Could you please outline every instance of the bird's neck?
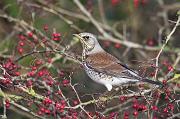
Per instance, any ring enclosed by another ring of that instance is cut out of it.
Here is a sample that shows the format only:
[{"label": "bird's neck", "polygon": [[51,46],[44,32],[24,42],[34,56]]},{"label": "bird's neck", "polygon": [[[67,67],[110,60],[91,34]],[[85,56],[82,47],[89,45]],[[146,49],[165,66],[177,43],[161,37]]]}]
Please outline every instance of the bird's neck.
[{"label": "bird's neck", "polygon": [[91,50],[90,51],[84,50],[84,53],[87,55],[95,54],[100,52],[104,52],[104,48],[103,50],[102,47],[98,44],[96,44],[94,48]]}]

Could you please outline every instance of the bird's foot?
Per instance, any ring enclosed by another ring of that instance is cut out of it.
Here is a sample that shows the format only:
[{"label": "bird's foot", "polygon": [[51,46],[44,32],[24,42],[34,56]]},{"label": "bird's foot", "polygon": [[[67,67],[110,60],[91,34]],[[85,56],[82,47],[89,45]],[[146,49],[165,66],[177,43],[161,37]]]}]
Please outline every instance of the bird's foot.
[{"label": "bird's foot", "polygon": [[96,103],[97,107],[97,108],[102,109],[104,109],[107,105],[108,101],[108,97],[106,96],[101,96],[98,98],[98,102]]}]

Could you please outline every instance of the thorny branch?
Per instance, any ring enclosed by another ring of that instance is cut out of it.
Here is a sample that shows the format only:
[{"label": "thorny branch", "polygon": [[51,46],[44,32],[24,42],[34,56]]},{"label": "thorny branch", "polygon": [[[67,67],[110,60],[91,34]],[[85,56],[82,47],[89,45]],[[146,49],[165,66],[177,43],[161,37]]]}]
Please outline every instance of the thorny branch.
[{"label": "thorny branch", "polygon": [[[155,62],[156,67],[160,66],[157,64],[159,64],[159,60],[160,56],[167,44],[171,38],[173,34],[176,30],[180,22],[180,15],[179,15],[175,25],[172,30],[167,37],[165,42],[162,46],[155,59],[156,59],[156,64]],[[157,78],[158,68],[157,68],[155,72],[155,80]]]}]

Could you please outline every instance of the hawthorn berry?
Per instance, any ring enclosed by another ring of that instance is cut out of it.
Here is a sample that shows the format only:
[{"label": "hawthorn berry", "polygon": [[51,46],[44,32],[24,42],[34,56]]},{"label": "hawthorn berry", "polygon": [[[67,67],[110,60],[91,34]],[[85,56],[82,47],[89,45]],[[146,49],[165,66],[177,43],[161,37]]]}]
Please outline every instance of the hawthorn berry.
[{"label": "hawthorn berry", "polygon": [[73,102],[74,106],[78,104],[80,102],[78,100],[74,100]]},{"label": "hawthorn berry", "polygon": [[51,111],[49,109],[45,109],[45,113],[49,115],[50,113],[51,115]]},{"label": "hawthorn berry", "polygon": [[133,106],[134,109],[138,109],[139,108],[139,104],[138,103],[134,103]]},{"label": "hawthorn berry", "polygon": [[33,31],[32,33],[31,31],[27,33],[28,37],[32,38],[33,36]]},{"label": "hawthorn berry", "polygon": [[120,1],[121,0],[111,0],[111,3],[113,6],[118,4]]},{"label": "hawthorn berry", "polygon": [[170,71],[168,72],[173,71],[173,67],[172,66],[168,66],[168,71]]},{"label": "hawthorn berry", "polygon": [[134,116],[138,116],[138,111],[134,111],[133,114]]},{"label": "hawthorn berry", "polygon": [[27,73],[27,76],[31,77],[35,75],[35,72],[33,71],[31,71]]},{"label": "hawthorn berry", "polygon": [[52,40],[57,41],[59,41],[61,36],[61,34],[59,33],[53,33],[52,36]]},{"label": "hawthorn berry", "polygon": [[42,77],[44,75],[43,71],[39,71],[38,74],[39,77]]},{"label": "hawthorn berry", "polygon": [[44,114],[40,111],[38,111],[37,114],[41,116],[42,115]]},{"label": "hawthorn berry", "polygon": [[103,44],[104,47],[109,47],[111,44],[111,42],[109,41],[104,41]]},{"label": "hawthorn berry", "polygon": [[157,111],[158,109],[158,107],[157,106],[153,106],[150,108],[154,111]]},{"label": "hawthorn berry", "polygon": [[36,66],[32,66],[31,68],[33,71],[38,69],[37,68]]},{"label": "hawthorn berry", "polygon": [[134,7],[137,8],[139,7],[139,0],[133,0]]},{"label": "hawthorn berry", "polygon": [[43,27],[44,31],[47,31],[48,29],[48,25],[46,23]]},{"label": "hawthorn berry", "polygon": [[48,105],[52,104],[52,100],[46,97],[43,101],[43,104]]},{"label": "hawthorn berry", "polygon": [[69,84],[69,80],[65,79],[62,81],[63,86],[67,86]]},{"label": "hawthorn berry", "polygon": [[119,98],[120,102],[122,102],[126,100],[126,97],[124,96],[120,96]]},{"label": "hawthorn berry", "polygon": [[156,45],[156,41],[153,39],[148,39],[146,43],[148,46],[155,46]]},{"label": "hawthorn berry", "polygon": [[20,72],[16,71],[15,74],[16,76],[20,76]]},{"label": "hawthorn berry", "polygon": [[167,108],[164,108],[163,111],[164,113],[168,113],[169,112]]},{"label": "hawthorn berry", "polygon": [[116,48],[121,48],[122,47],[120,43],[117,43],[113,46]]},{"label": "hawthorn berry", "polygon": [[5,101],[5,105],[7,109],[10,107],[10,102],[7,98]]},{"label": "hawthorn berry", "polygon": [[22,54],[24,50],[22,49],[24,48],[18,48],[18,52],[21,54]]},{"label": "hawthorn berry", "polygon": [[19,44],[20,46],[24,46],[24,42],[20,41]]},{"label": "hawthorn berry", "polygon": [[18,37],[20,40],[26,40],[26,38],[23,34],[19,34]]}]

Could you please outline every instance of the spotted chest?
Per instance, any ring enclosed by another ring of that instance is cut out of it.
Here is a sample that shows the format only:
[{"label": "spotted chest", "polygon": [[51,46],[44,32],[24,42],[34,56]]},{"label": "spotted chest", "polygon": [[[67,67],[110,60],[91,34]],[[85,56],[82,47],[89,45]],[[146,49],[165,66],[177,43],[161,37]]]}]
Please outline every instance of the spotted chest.
[{"label": "spotted chest", "polygon": [[135,82],[139,80],[135,80],[129,79],[126,77],[116,77],[102,73],[103,72],[98,72],[94,70],[91,68],[90,69],[86,63],[84,64],[84,68],[88,76],[93,80],[98,83],[106,85],[108,84],[113,85],[120,85],[125,84],[129,82]]},{"label": "spotted chest", "polygon": [[113,77],[100,72],[95,71],[87,66],[88,65],[84,64],[84,67],[87,74],[90,78],[96,82],[103,84],[106,82],[112,82],[114,80]]}]

